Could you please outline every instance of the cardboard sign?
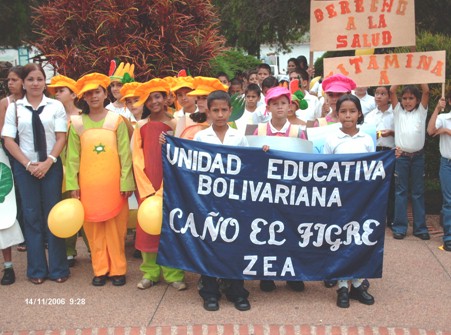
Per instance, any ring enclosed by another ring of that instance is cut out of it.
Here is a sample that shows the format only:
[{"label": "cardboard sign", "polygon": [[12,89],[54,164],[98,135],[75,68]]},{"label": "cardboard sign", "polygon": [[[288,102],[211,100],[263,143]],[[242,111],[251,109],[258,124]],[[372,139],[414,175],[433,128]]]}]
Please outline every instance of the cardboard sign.
[{"label": "cardboard sign", "polygon": [[415,46],[415,18],[414,1],[410,0],[358,0],[344,1],[311,1],[310,32],[311,36],[310,51],[347,50],[396,47],[394,46]]},{"label": "cardboard sign", "polygon": [[351,78],[356,82],[358,86],[379,86],[405,84],[440,83],[445,83],[446,61],[446,51],[434,51],[432,52],[423,52],[392,54],[328,58],[324,59],[324,69],[325,77],[338,73],[340,73]]}]

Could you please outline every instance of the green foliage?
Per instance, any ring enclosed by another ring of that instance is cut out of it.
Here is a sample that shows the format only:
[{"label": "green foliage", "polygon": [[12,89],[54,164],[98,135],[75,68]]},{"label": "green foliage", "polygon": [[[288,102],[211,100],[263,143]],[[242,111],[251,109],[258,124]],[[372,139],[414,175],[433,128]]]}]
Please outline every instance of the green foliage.
[{"label": "green foliage", "polygon": [[220,28],[222,33],[226,38],[229,46],[243,49],[250,54],[259,57],[260,47],[261,44],[270,44],[278,46],[282,50],[289,50],[288,43],[299,40],[309,28],[310,0],[299,0],[295,1],[281,0],[230,0],[226,1],[220,0],[213,0],[214,5],[218,8],[221,23]]},{"label": "green foliage", "polygon": [[0,45],[6,47],[17,47],[23,44],[23,39],[28,36],[31,32],[29,21],[29,11],[30,1],[26,0],[2,0],[0,3]]},{"label": "green foliage", "polygon": [[247,70],[256,68],[257,65],[261,63],[258,59],[252,56],[246,55],[239,51],[229,50],[222,53],[214,58],[210,62],[210,75],[215,77],[218,73],[223,72],[227,74],[231,78],[235,77],[235,74],[239,71]]}]

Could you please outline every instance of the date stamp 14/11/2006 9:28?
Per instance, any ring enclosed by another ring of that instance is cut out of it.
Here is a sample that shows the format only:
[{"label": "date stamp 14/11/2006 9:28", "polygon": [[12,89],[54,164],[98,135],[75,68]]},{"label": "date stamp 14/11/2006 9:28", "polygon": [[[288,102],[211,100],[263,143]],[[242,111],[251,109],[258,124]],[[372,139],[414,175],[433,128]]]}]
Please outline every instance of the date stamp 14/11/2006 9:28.
[{"label": "date stamp 14/11/2006 9:28", "polygon": [[32,305],[53,306],[73,305],[75,306],[79,305],[81,306],[86,305],[86,301],[87,302],[85,298],[53,298],[47,297],[49,298],[26,298],[25,300],[25,304],[28,305]]}]

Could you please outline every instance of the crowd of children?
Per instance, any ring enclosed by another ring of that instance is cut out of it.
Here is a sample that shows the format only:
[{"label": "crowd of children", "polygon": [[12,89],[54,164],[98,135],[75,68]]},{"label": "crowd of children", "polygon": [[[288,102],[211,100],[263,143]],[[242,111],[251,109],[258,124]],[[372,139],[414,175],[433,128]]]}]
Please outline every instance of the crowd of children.
[{"label": "crowd of children", "polygon": [[[309,93],[311,73],[294,58],[288,61],[290,82],[296,83],[288,89],[272,76],[270,65],[262,64],[244,74],[243,79],[235,78],[231,80],[223,73],[216,77],[177,77],[156,78],[144,83],[133,82],[134,68],[132,64],[121,64],[108,75],[93,72],[75,80],[62,76],[54,77],[47,89],[56,99],[45,96],[45,74],[40,66],[33,64],[11,70],[8,79],[11,95],[0,102],[0,127],[5,149],[10,153],[19,198],[18,207],[23,216],[21,230],[17,222],[10,229],[0,229],[0,247],[3,252],[5,270],[1,284],[8,285],[15,282],[10,246],[22,243],[24,233],[27,250],[27,276],[32,283],[41,285],[47,278],[63,284],[69,277],[69,267],[74,265],[76,235],[67,241],[53,235],[47,227],[46,219],[51,208],[65,196],[80,199],[85,210],[83,229],[91,256],[93,273],[92,285],[103,286],[110,279],[115,287],[126,284],[125,238],[129,208],[127,199],[134,193],[139,204],[162,191],[163,173],[161,147],[165,133],[200,142],[238,146],[248,146],[246,135],[290,137],[307,139],[306,128],[340,123],[325,141],[324,154],[357,153],[396,149],[395,177],[390,191],[386,225],[392,228],[394,239],[404,239],[407,231],[407,204],[410,184],[414,217],[413,234],[424,241],[430,238],[425,223],[424,194],[424,146],[429,88],[423,84],[421,92],[414,86],[405,86],[398,103],[397,87],[377,87],[373,100],[364,87],[357,88],[353,80],[339,74],[324,79],[321,84],[324,97]],[[445,226],[444,249],[451,252],[451,172],[451,114],[438,114],[447,104],[443,98],[437,106],[427,128],[429,135],[440,136],[441,167],[440,172],[444,200],[443,211]],[[156,262],[160,236],[148,234],[137,224],[135,246],[141,253],[143,277],[136,287],[147,290],[162,278],[177,290],[187,289],[183,270],[160,266]],[[349,298],[368,305],[374,304],[374,298],[368,292],[368,282],[362,279],[353,279],[350,291],[347,281],[338,280],[337,306],[344,308],[349,307]],[[217,278],[201,275],[199,290],[206,311],[219,310],[220,285]],[[244,287],[244,281],[224,278],[226,296],[240,312],[250,309],[249,293]],[[232,114],[231,96],[244,99],[244,111],[232,124],[229,119]],[[374,126],[377,132],[377,144],[358,127],[364,122]],[[261,280],[261,291],[273,291],[276,287],[274,281]],[[286,283],[293,291],[303,291],[305,286],[301,280]],[[325,281],[327,287],[333,287],[337,281]],[[271,150],[269,145],[263,145],[263,151]],[[109,94],[114,101],[107,105]],[[44,249],[48,247],[48,260]],[[63,164],[65,171],[63,184]]]}]

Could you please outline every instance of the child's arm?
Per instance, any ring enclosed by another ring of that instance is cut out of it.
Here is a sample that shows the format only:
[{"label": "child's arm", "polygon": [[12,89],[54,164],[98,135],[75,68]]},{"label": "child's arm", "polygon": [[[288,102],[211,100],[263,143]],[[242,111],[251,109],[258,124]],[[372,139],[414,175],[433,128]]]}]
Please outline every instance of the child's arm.
[{"label": "child's arm", "polygon": [[442,111],[446,106],[446,101],[444,97],[442,97],[439,101],[437,105],[434,110],[433,114],[432,114],[427,127],[427,131],[430,136],[434,136],[437,135],[437,131],[436,124],[437,117],[441,109]]},{"label": "child's arm", "polygon": [[392,85],[390,88],[390,100],[394,110],[396,107],[399,101],[398,102],[397,91],[398,85]]},{"label": "child's arm", "polygon": [[422,94],[421,102],[422,106],[426,109],[428,105],[429,99],[429,93],[430,93],[429,89],[428,84],[421,84]]}]

